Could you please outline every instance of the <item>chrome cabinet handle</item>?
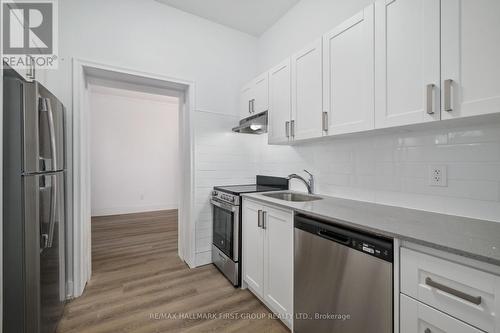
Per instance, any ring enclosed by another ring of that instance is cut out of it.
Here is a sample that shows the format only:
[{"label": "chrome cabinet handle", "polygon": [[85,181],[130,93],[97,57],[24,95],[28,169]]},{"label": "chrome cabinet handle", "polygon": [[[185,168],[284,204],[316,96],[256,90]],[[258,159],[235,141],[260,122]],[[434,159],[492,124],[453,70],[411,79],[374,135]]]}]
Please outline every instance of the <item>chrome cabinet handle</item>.
[{"label": "chrome cabinet handle", "polygon": [[251,102],[251,112],[252,114],[255,113],[255,99],[252,99]]},{"label": "chrome cabinet handle", "polygon": [[290,136],[290,122],[288,121],[285,122],[285,127],[286,137],[289,138]]},{"label": "chrome cabinet handle", "polygon": [[291,127],[290,131],[290,135],[293,139],[295,136],[295,120],[291,120],[290,123],[290,127]]},{"label": "chrome cabinet handle", "polygon": [[467,301],[476,305],[480,305],[482,301],[482,300],[481,296],[473,296],[460,291],[450,287],[444,285],[434,281],[429,277],[426,277],[425,282],[425,284],[429,286],[439,290]]},{"label": "chrome cabinet handle", "polygon": [[444,110],[448,112],[454,111],[453,110],[451,103],[452,105],[452,99],[451,92],[453,81],[452,79],[448,79],[444,81]]},{"label": "chrome cabinet handle", "polygon": [[248,113],[251,114],[252,113],[251,111],[252,107],[251,109],[252,101],[253,100],[249,100],[248,103]]},{"label": "chrome cabinet handle", "polygon": [[426,92],[427,90],[426,99],[427,99],[426,110],[427,114],[431,115],[435,113],[434,108],[434,92],[435,84],[428,84],[427,87]]},{"label": "chrome cabinet handle", "polygon": [[262,226],[262,210],[258,210],[258,219],[257,223],[259,228],[263,227]]},{"label": "chrome cabinet handle", "polygon": [[322,128],[324,132],[328,131],[328,112],[326,111],[325,110],[322,114]]},{"label": "chrome cabinet handle", "polygon": [[267,229],[267,213],[266,211],[262,211],[262,229]]}]

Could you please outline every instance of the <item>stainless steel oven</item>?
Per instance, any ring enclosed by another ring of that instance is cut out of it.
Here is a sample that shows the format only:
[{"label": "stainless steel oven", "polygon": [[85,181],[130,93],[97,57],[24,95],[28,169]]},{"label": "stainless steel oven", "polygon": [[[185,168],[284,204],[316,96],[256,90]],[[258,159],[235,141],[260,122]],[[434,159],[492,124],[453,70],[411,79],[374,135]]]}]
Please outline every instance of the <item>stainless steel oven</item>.
[{"label": "stainless steel oven", "polygon": [[235,286],[239,285],[240,230],[240,213],[239,196],[235,196],[214,191],[211,199],[213,227],[212,258],[213,263],[218,267]]},{"label": "stainless steel oven", "polygon": [[212,208],[213,231],[212,252],[212,261],[217,268],[228,278],[235,287],[239,286],[241,281],[241,219],[241,194],[288,189],[288,179],[284,178],[257,175],[256,180],[256,184],[220,186],[214,187],[210,200]]}]

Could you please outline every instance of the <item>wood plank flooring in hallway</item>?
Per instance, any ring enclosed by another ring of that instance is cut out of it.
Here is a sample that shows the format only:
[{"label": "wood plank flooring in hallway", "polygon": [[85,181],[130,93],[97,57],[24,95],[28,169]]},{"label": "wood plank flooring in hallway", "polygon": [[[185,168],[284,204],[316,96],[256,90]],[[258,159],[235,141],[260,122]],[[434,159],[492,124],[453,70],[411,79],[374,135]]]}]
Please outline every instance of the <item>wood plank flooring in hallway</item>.
[{"label": "wood plank flooring in hallway", "polygon": [[92,277],[82,297],[73,300],[66,306],[63,318],[59,326],[58,333],[101,333],[198,332],[270,332],[274,333],[289,332],[278,320],[270,318],[271,314],[251,293],[245,290],[235,289],[212,264],[191,270],[177,255],[177,210],[99,217],[92,218]]}]

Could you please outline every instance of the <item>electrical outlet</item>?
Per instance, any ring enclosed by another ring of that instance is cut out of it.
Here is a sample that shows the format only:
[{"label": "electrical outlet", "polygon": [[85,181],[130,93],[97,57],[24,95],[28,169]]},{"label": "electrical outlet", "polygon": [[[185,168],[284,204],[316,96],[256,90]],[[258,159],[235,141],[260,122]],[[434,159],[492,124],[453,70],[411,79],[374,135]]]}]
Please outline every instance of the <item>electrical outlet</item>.
[{"label": "electrical outlet", "polygon": [[446,187],[447,185],[447,169],[446,165],[430,165],[429,168],[429,186],[437,186]]}]

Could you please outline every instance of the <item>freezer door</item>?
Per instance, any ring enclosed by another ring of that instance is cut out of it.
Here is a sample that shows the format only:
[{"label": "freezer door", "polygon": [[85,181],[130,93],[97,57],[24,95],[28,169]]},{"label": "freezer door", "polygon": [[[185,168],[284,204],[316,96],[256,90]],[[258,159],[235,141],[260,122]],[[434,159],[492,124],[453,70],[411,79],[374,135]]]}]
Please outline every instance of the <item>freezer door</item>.
[{"label": "freezer door", "polygon": [[40,204],[40,302],[40,333],[54,333],[62,313],[65,297],[65,217],[64,176],[63,172],[40,175],[39,182]]},{"label": "freezer door", "polygon": [[24,83],[24,105],[23,112],[24,126],[23,130],[24,136],[24,174],[43,172],[59,171],[65,169],[64,146],[64,116],[65,108],[59,100],[38,82]]}]

